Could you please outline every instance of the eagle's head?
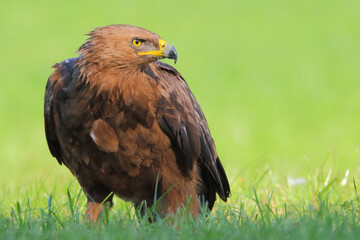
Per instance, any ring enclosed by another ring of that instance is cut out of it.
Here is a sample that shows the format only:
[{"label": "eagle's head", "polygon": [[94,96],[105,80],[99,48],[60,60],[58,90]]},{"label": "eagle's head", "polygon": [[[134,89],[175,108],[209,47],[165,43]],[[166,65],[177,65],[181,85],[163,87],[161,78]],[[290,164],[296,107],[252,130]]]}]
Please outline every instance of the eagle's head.
[{"label": "eagle's head", "polygon": [[174,59],[175,63],[177,59],[177,52],[173,46],[160,38],[157,34],[142,28],[129,25],[112,25],[108,26],[97,28],[88,34],[90,37],[87,42],[80,47],[78,51],[82,58],[86,59],[86,62],[99,65],[103,65],[120,68],[140,68],[150,63],[162,58],[167,58]]}]

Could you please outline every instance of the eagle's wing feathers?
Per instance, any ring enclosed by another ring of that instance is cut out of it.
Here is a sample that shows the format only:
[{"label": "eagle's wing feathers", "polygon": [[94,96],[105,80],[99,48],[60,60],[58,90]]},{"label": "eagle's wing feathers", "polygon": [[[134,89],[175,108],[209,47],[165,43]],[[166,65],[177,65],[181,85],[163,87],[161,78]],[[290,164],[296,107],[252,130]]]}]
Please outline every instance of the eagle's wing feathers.
[{"label": "eagle's wing feathers", "polygon": [[201,108],[182,76],[172,67],[161,62],[157,62],[160,77],[161,75],[160,85],[163,80],[167,90],[159,101],[157,116],[157,121],[164,132],[170,139],[177,154],[183,155],[178,159],[185,159],[185,161],[177,163],[183,174],[185,174],[193,168],[195,162],[198,164],[203,182],[202,193],[209,204],[210,209],[215,201],[215,197],[216,191],[225,202],[230,193],[230,187],[225,173],[216,151],[213,139],[211,137],[207,122]]},{"label": "eagle's wing feathers", "polygon": [[53,110],[52,89],[52,84],[50,81],[50,77],[47,83],[45,93],[44,115],[45,125],[45,133],[49,149],[53,157],[55,157],[58,161],[61,166],[62,162],[60,152],[60,146],[56,136],[55,130],[55,126]]},{"label": "eagle's wing feathers", "polygon": [[[78,78],[78,73],[75,73],[74,66],[76,58],[72,58],[64,61],[53,66],[56,69],[53,73],[48,79],[45,91],[44,108],[45,131],[47,140],[48,146],[52,155],[57,159],[60,164],[64,163],[64,161],[61,150],[59,138],[56,128],[61,124],[66,125],[70,125],[81,117],[81,113],[80,116],[75,118],[72,116],[77,116],[77,114],[68,114],[71,111],[75,111],[68,107],[69,104],[64,104],[71,98],[70,94],[74,92],[74,82],[77,82]],[[61,108],[68,109],[66,112],[62,111],[61,112]],[[62,102],[61,107],[59,107],[59,104],[55,104]]]}]

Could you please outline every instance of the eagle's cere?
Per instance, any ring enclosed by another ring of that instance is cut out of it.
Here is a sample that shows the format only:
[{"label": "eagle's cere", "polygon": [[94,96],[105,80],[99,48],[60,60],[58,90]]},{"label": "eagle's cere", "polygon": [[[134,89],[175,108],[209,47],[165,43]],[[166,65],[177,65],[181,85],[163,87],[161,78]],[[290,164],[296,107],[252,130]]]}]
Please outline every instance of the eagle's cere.
[{"label": "eagle's cere", "polygon": [[154,33],[141,28],[127,25],[114,25],[98,28],[90,33],[90,38],[78,49],[79,57],[68,59],[54,66],[55,70],[50,77],[46,86],[44,112],[46,137],[51,154],[62,164],[68,167],[80,183],[88,199],[86,215],[95,221],[101,209],[99,205],[105,200],[112,205],[112,193],[139,206],[146,200],[147,206],[153,205],[155,190],[157,188],[157,198],[163,196],[156,208],[160,215],[174,213],[179,206],[185,205],[190,198],[189,209],[192,215],[198,214],[204,199],[211,210],[218,194],[222,200],[226,201],[230,193],[229,183],[219,158],[204,115],[199,105],[182,76],[172,67],[156,60],[163,58],[177,59],[177,53],[174,47]]}]

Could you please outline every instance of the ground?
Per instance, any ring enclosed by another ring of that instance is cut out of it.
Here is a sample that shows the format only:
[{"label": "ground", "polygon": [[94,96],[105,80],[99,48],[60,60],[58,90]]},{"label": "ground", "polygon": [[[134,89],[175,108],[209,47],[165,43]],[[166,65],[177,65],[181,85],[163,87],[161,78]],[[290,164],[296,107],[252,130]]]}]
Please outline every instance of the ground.
[{"label": "ground", "polygon": [[[359,1],[352,0],[340,1],[249,1],[146,1],[126,2],[105,0],[101,2],[67,1],[56,2],[36,0],[32,1],[4,1],[0,3],[0,160],[0,239],[40,238],[47,239],[56,236],[69,239],[109,238],[168,239],[306,239],[357,239],[360,231],[357,187],[360,183],[359,173],[360,105],[359,71],[360,55]],[[209,217],[203,215],[194,221],[185,215],[150,224],[144,219],[138,220],[130,204],[116,199],[114,208],[107,213],[99,225],[93,226],[84,221],[85,198],[77,183],[65,167],[59,165],[51,156],[47,148],[43,128],[43,97],[45,85],[53,64],[76,55],[75,51],[86,39],[85,33],[96,27],[115,23],[126,23],[140,26],[154,31],[177,48],[179,58],[176,67],[188,82],[205,113],[221,159],[228,174],[232,189],[232,195],[228,203],[218,202]]]}]

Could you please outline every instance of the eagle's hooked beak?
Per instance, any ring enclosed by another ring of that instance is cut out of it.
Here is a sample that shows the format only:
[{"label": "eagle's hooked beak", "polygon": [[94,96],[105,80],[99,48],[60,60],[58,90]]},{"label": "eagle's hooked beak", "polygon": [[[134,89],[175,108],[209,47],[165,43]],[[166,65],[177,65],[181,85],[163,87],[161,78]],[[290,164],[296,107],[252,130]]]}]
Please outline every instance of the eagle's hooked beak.
[{"label": "eagle's hooked beak", "polygon": [[174,46],[161,39],[159,39],[159,50],[157,51],[139,52],[138,55],[152,55],[156,57],[174,59],[174,63],[178,62],[177,61],[177,52]]}]

